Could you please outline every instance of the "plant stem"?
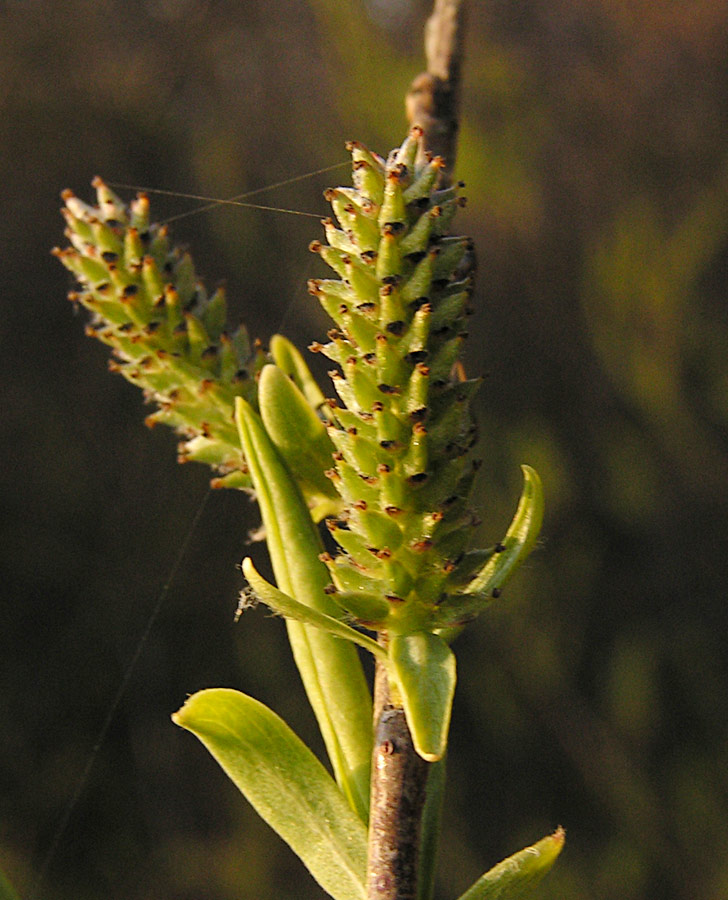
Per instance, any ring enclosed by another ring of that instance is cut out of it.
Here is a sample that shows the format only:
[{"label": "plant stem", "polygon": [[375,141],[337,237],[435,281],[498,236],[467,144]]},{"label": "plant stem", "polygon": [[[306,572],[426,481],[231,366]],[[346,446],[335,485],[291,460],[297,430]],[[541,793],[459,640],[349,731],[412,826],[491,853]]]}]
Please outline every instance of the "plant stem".
[{"label": "plant stem", "polygon": [[419,850],[422,818],[426,796],[426,786],[430,765],[416,753],[401,704],[394,703],[385,664],[377,659],[374,695],[374,745],[372,767],[367,880],[367,900],[418,900]]},{"label": "plant stem", "polygon": [[425,50],[427,61],[427,70],[414,79],[406,98],[407,118],[411,125],[418,125],[423,128],[425,145],[429,151],[444,158],[447,165],[443,181],[450,180],[455,164],[458,129],[458,115],[465,26],[465,0],[435,0],[433,11],[427,22],[425,30]]}]

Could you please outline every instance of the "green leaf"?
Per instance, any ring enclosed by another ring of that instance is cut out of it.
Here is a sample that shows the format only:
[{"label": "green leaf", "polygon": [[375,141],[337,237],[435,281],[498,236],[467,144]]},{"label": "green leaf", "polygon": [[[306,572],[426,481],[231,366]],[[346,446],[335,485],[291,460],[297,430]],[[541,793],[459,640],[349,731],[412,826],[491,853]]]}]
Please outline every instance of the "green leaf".
[{"label": "green leaf", "polygon": [[314,378],[302,355],[292,342],[282,335],[276,334],[270,339],[269,350],[276,364],[295,384],[302,392],[312,409],[321,411],[325,414],[328,409],[324,395]]},{"label": "green leaf", "polygon": [[529,466],[523,465],[522,469],[524,477],[524,486],[517,510],[502,544],[505,549],[493,555],[468,587],[467,596],[477,596],[490,597],[501,588],[531,551],[537,539],[542,524],[544,505],[542,485],[537,472]]},{"label": "green leaf", "polygon": [[436,862],[441,826],[441,818],[446,778],[446,755],[438,761],[429,765],[426,788],[426,797],[421,826],[421,835],[419,855],[418,900],[431,900],[434,890]]},{"label": "green leaf", "polygon": [[197,736],[260,815],[294,850],[319,884],[337,900],[365,900],[365,891],[367,837],[365,828],[323,766],[283,720],[260,702],[232,689],[210,689],[194,694],[172,718],[174,722]]},{"label": "green leaf", "polygon": [[258,402],[261,416],[267,432],[295,478],[307,494],[320,498],[339,498],[333,482],[323,473],[332,466],[332,454],[335,449],[323,423],[295,383],[277,365],[267,365],[261,371],[258,386]]},{"label": "green leaf", "polygon": [[456,665],[454,655],[445,641],[438,635],[427,632],[391,636],[388,651],[393,675],[401,696],[406,718],[417,753],[430,763],[442,758],[446,749],[456,678]]},{"label": "green leaf", "polygon": [[535,886],[552,867],[563,847],[565,839],[565,831],[559,827],[553,834],[546,837],[535,844],[516,853],[499,863],[483,875],[462,896],[458,900],[518,900],[526,891]]},{"label": "green leaf", "polygon": [[[294,657],[325,743],[337,782],[364,822],[368,819],[369,781],[372,747],[371,698],[356,647],[316,628],[293,620],[287,620],[287,628]],[[266,532],[266,539],[276,580],[280,590],[307,606],[336,619],[339,610],[324,590],[330,582],[327,569],[319,559],[323,546],[299,489],[267,433],[260,418],[248,403],[240,398],[236,408],[236,420]]]},{"label": "green leaf", "polygon": [[243,574],[256,594],[275,612],[286,618],[291,619],[316,627],[333,635],[359,645],[370,652],[386,659],[386,650],[371,638],[359,632],[340,620],[306,606],[278,589],[263,578],[256,570],[251,559],[245,558],[242,565]]}]

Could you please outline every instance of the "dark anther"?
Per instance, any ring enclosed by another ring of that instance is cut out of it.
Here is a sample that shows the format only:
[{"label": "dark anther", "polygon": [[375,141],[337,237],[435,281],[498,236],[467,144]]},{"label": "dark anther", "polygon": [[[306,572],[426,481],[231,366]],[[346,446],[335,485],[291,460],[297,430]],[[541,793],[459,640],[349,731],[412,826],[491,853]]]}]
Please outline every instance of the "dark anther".
[{"label": "dark anther", "polygon": [[396,441],[392,440],[383,440],[379,442],[379,443],[383,450],[390,450],[394,449],[398,446]]},{"label": "dark anther", "polygon": [[385,394],[392,395],[400,394],[400,390],[397,386],[393,386],[385,384],[380,384],[377,386],[379,391]]},{"label": "dark anther", "polygon": [[140,291],[138,285],[130,284],[125,287],[122,292],[122,296],[126,299],[135,295]]},{"label": "dark anther", "polygon": [[410,263],[415,264],[419,263],[426,255],[426,251],[414,251],[404,256]]},{"label": "dark anther", "polygon": [[413,365],[424,362],[429,355],[427,350],[422,349],[411,351],[405,355],[404,359],[409,363]]},{"label": "dark anther", "polygon": [[496,599],[501,596],[501,589],[499,588],[494,588],[491,594],[492,598]]},{"label": "dark anther", "polygon": [[396,236],[404,231],[406,226],[403,222],[388,222],[383,224],[382,230],[384,234]]},{"label": "dark anther", "polygon": [[389,323],[385,326],[387,331],[392,334],[396,336],[402,335],[405,330],[406,326],[405,322],[401,320],[397,320]]},{"label": "dark anther", "polygon": [[494,548],[494,552],[497,553],[501,553],[505,551],[506,550],[506,546],[502,542],[498,542],[495,546]]},{"label": "dark anther", "polygon": [[332,595],[338,592],[337,589],[333,583],[330,583],[324,587],[323,592],[328,595]]},{"label": "dark anther", "polygon": [[401,280],[401,276],[396,274],[392,275],[389,275],[382,278],[382,285],[389,285],[394,286],[398,284]]},{"label": "dark anther", "polygon": [[411,475],[407,480],[411,484],[415,485],[424,483],[428,479],[428,475],[425,471]]},{"label": "dark anther", "polygon": [[427,407],[421,407],[409,413],[410,420],[414,423],[424,422],[428,415],[428,411]]},{"label": "dark anther", "polygon": [[108,263],[116,262],[118,259],[118,254],[112,251],[104,251],[101,255],[104,261]]},{"label": "dark anther", "polygon": [[360,254],[360,258],[364,263],[369,264],[373,263],[377,258],[377,252],[373,250],[364,251]]}]

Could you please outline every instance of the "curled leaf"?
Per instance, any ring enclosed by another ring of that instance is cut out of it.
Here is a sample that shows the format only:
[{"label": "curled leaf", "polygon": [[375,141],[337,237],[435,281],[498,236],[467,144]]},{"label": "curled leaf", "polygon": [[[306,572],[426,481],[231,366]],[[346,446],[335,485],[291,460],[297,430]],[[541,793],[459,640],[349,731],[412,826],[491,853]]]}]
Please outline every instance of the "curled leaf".
[{"label": "curled leaf", "polygon": [[468,586],[467,595],[487,598],[492,597],[494,591],[498,592],[531,551],[536,541],[542,524],[544,505],[541,481],[536,471],[525,464],[522,468],[524,476],[524,486],[517,510],[505,537],[498,552],[491,556],[474,580]]}]

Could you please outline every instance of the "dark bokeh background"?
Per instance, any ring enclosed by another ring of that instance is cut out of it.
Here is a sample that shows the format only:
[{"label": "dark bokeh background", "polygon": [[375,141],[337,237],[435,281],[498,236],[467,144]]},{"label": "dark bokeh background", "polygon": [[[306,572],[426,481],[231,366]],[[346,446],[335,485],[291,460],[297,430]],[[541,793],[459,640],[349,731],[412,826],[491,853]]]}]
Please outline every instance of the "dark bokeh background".
[{"label": "dark bokeh background", "polygon": [[[485,463],[478,498],[485,544],[502,535],[518,495],[521,461],[540,469],[549,501],[542,545],[497,608],[458,640],[459,669],[439,898],[451,900],[492,863],[562,824],[568,828],[567,850],[538,895],[545,900],[724,900],[728,895],[728,434],[728,77],[728,7],[717,0],[518,0],[473,3],[467,49],[460,168],[470,202],[458,226],[475,237],[481,270],[467,366],[488,376],[478,403]],[[225,197],[345,160],[344,139],[357,138],[384,152],[403,138],[402,94],[422,65],[420,32],[429,6],[424,0],[63,0],[8,0],[0,5],[0,296],[1,524],[0,859],[24,896],[28,898],[110,705],[206,493],[207,471],[175,465],[173,436],[141,427],[145,410],[135,389],[105,371],[106,351],[83,337],[83,320],[64,299],[69,279],[47,250],[61,241],[58,191],[67,185],[88,198],[90,177]],[[256,817],[194,740],[168,721],[188,692],[211,685],[236,685],[273,706],[309,741],[317,741],[279,622],[257,611],[232,624],[247,531],[257,524],[255,509],[241,493],[209,496],[106,739],[36,897],[51,900],[306,900],[323,896],[289,851]],[[210,283],[227,277],[233,313],[264,339],[280,327],[303,346],[327,327],[304,289],[318,262],[305,249],[320,229],[313,219],[228,208],[180,219],[173,227]],[[261,201],[324,215],[323,187],[349,177],[343,169],[261,197]],[[159,218],[187,212],[195,203],[160,197]]]}]

